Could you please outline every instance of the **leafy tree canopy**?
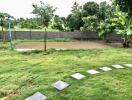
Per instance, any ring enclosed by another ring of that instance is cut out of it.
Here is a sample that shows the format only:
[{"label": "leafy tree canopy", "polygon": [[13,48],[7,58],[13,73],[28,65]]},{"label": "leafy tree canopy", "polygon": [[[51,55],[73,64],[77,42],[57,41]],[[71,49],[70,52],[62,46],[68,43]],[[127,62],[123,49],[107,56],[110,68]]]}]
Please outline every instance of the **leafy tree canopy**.
[{"label": "leafy tree canopy", "polygon": [[[7,13],[4,13],[0,12],[0,18],[1,22],[0,20],[0,26],[5,27],[3,28],[7,28],[7,22],[8,24],[7,20],[9,20],[6,18],[11,17],[12,19],[16,19],[14,17]],[[14,23],[16,22],[12,21],[11,28],[13,28],[14,27]]]},{"label": "leafy tree canopy", "polygon": [[56,9],[55,9],[51,6],[46,4],[41,1],[40,0],[40,5],[34,4],[32,5],[34,9],[33,9],[32,13],[36,15],[39,20],[38,20],[44,27],[48,27],[50,21],[54,15],[54,13]]},{"label": "leafy tree canopy", "polygon": [[86,17],[90,15],[90,16],[97,15],[99,11],[99,6],[96,2],[90,1],[92,2],[88,2],[84,4],[83,9],[83,16]]},{"label": "leafy tree canopy", "polygon": [[72,31],[77,30],[81,29],[79,28],[83,26],[82,13],[82,8],[76,1],[73,5],[71,12],[72,12],[72,13],[68,15],[66,19],[67,25],[70,29]]},{"label": "leafy tree canopy", "polygon": [[113,0],[118,6],[119,4],[119,6],[121,10],[121,11],[126,12],[131,16],[132,16],[132,0]]},{"label": "leafy tree canopy", "polygon": [[61,31],[63,31],[63,28],[64,24],[62,19],[57,15],[55,15],[53,19],[52,26],[53,29],[57,29]]}]

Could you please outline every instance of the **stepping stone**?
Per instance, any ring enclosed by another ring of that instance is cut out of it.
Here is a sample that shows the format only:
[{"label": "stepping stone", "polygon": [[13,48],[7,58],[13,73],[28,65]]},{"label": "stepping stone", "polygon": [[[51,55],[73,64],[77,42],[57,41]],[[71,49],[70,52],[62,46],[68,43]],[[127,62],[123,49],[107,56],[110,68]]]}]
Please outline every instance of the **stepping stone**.
[{"label": "stepping stone", "polygon": [[127,67],[131,67],[132,69],[132,64],[123,64]]},{"label": "stepping stone", "polygon": [[16,51],[21,52],[32,51],[36,49],[16,49]]},{"label": "stepping stone", "polygon": [[33,95],[25,99],[26,100],[46,100],[48,98],[46,96],[39,92],[38,92]]},{"label": "stepping stone", "polygon": [[112,65],[113,67],[119,69],[123,69],[124,67],[120,65]]},{"label": "stepping stone", "polygon": [[55,49],[58,51],[61,49],[57,48]]},{"label": "stepping stone", "polygon": [[56,48],[57,51],[62,50],[67,50],[64,48]]},{"label": "stepping stone", "polygon": [[94,70],[88,70],[87,72],[91,74],[95,74],[100,73],[98,71]]},{"label": "stepping stone", "polygon": [[103,67],[99,69],[102,69],[100,70],[107,71],[111,71],[112,69],[108,67]]},{"label": "stepping stone", "polygon": [[60,91],[64,89],[69,86],[69,84],[65,82],[61,81],[58,81],[54,83],[53,86],[54,87],[58,90],[60,90]]},{"label": "stepping stone", "polygon": [[83,75],[79,73],[76,73],[70,76],[75,79],[80,80],[86,77],[86,76]]}]

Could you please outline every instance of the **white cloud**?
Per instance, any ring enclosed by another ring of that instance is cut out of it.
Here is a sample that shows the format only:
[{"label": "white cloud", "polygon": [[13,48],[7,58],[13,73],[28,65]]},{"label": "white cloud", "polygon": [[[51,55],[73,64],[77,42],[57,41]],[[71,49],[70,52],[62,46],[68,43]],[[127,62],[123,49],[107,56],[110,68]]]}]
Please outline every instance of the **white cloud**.
[{"label": "white cloud", "polygon": [[57,7],[58,8],[56,12],[56,14],[60,15],[61,16],[67,16],[70,12],[72,6],[75,1],[76,1],[81,5],[82,5],[87,2],[90,1],[94,1],[99,3],[100,2],[105,1],[103,0],[0,0],[0,12],[5,12],[10,14],[17,18],[24,17],[24,18],[28,17],[32,17],[32,13],[31,15],[32,9],[32,3],[39,3],[39,1],[42,1],[53,6],[53,7]]}]

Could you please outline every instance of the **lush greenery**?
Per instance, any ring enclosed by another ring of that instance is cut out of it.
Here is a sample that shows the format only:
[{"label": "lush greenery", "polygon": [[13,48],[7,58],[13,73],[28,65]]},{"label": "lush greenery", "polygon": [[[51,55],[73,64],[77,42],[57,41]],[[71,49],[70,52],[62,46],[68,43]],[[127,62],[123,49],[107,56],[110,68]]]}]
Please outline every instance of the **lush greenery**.
[{"label": "lush greenery", "polygon": [[[108,42],[107,38],[109,34],[114,32],[120,35],[123,40],[123,47],[129,47],[129,45],[132,40],[132,27],[131,8],[129,3],[131,3],[132,5],[132,2],[129,2],[129,0],[123,1],[125,0],[113,0],[113,3],[110,5],[105,2],[101,2],[98,6],[98,4],[94,2],[89,2],[85,4],[84,4],[83,8],[81,12],[82,14],[82,18],[84,23],[83,27],[80,27],[80,29],[81,31],[88,30],[97,32],[99,35],[99,36],[103,38]],[[127,10],[125,9],[126,7],[127,9]]]},{"label": "lush greenery", "polygon": [[[112,2],[112,4],[107,4],[107,2],[102,2],[99,4],[95,2],[91,1],[86,3],[82,6],[79,5],[79,3],[75,2],[72,7],[71,13],[65,18],[54,14],[54,12],[58,9],[53,8],[53,7],[42,2],[40,2],[40,5],[33,4],[33,12],[31,12],[37,16],[34,18],[29,18],[25,19],[21,18],[14,21],[13,22],[14,24],[12,28],[16,25],[21,28],[26,28],[30,29],[30,32],[33,29],[41,29],[41,30],[45,27],[55,29],[61,31],[72,31],[76,30],[87,31],[94,31],[98,33],[100,37],[104,39],[108,42],[107,38],[108,36],[108,34],[110,34],[114,32],[121,36],[121,37],[123,41],[123,47],[129,47],[129,45],[132,40],[132,9],[131,4],[132,6],[132,1],[130,0],[111,0]],[[4,13],[0,13],[0,15],[7,16],[9,14]]]},{"label": "lush greenery", "polygon": [[76,1],[73,6],[71,11],[72,13],[67,16],[66,21],[66,25],[70,31],[79,30],[82,25],[83,27],[82,15],[81,11],[82,13],[82,8]]},{"label": "lush greenery", "polygon": [[132,0],[112,0],[117,4],[118,4],[120,8],[122,11],[128,13],[131,17],[132,15],[132,5],[131,7],[132,3]]},{"label": "lush greenery", "polygon": [[129,47],[129,44],[132,38],[132,18],[128,16],[129,15],[120,11],[119,13],[119,10],[116,14],[116,18],[113,19],[113,22],[115,22],[117,26],[116,27],[117,34],[121,35],[122,38],[124,42],[123,43],[124,48],[125,47]]},{"label": "lush greenery", "polygon": [[45,44],[44,48],[45,52],[47,47],[46,44],[47,35],[46,28],[48,28],[49,24],[49,23],[53,17],[54,15],[55,10],[52,6],[48,5],[47,5],[41,1],[40,0],[40,5],[36,4],[34,4],[32,5],[34,9],[33,9],[32,13],[36,15],[38,23],[43,27],[45,28],[45,34],[44,39],[45,37],[44,44]]},{"label": "lush greenery", "polygon": [[[105,17],[105,15],[109,16],[110,14],[111,9],[109,5],[107,6],[106,2],[101,2],[103,3],[98,4],[94,2],[88,2],[82,6],[80,6],[76,1],[73,5],[71,12],[71,14],[69,14],[66,18],[62,17],[60,17],[57,15],[54,16],[54,11],[57,9],[53,9],[53,7],[49,5],[47,5],[42,2],[39,3],[44,6],[45,4],[45,8],[46,7],[50,9],[45,12],[48,12],[50,16],[46,16],[44,17],[45,19],[50,18],[51,18],[52,15],[52,20],[49,20],[48,24],[50,25],[48,27],[62,31],[70,31],[79,30],[81,26],[82,28],[84,24],[84,23],[82,19],[83,19],[83,17],[93,16],[95,15],[99,17],[99,18],[103,20]],[[41,22],[42,22],[46,24],[48,23],[43,19],[44,20],[42,21],[42,18],[42,17],[41,18],[40,20],[40,16],[37,15],[37,17],[35,18],[25,18],[27,19],[21,18],[17,19],[12,23],[15,25],[21,28],[34,29],[38,29],[38,30],[43,28],[43,26]],[[45,9],[44,8],[40,10],[41,9],[35,9],[35,8],[40,6],[35,4],[34,4],[33,7],[34,8],[33,15],[34,13],[35,15],[37,10],[38,14],[42,14],[40,15],[43,16],[45,15],[44,13]],[[10,14],[2,13],[0,14],[6,15],[4,14],[8,15]],[[53,11],[53,13],[49,13],[49,11]],[[43,21],[45,21],[46,22],[44,22]]]},{"label": "lush greenery", "polygon": [[40,0],[40,5],[34,4],[33,3],[33,8],[34,8],[32,12],[32,13],[36,15],[38,23],[44,27],[48,27],[49,25],[50,20],[51,20],[54,15],[55,10],[52,6],[48,5],[47,5],[41,1]]},{"label": "lush greenery", "polygon": [[[0,63],[1,61],[0,68],[0,99],[3,100],[5,99],[10,100],[23,100],[27,97],[38,91],[42,92],[43,93],[47,96],[48,96],[48,100],[71,100],[69,99],[76,100],[131,100],[132,96],[131,94],[132,92],[132,86],[131,82],[132,78],[132,70],[129,69],[131,68],[123,69],[113,69],[112,71],[108,72],[102,72],[99,74],[94,76],[90,75],[86,72],[89,69],[98,68],[104,66],[110,66],[113,64],[120,64],[131,63],[132,59],[132,50],[126,49],[106,49],[78,50],[58,51],[52,50],[48,50],[48,55],[44,56],[42,52],[35,51],[31,53],[18,53],[13,51],[3,50],[1,48],[0,53]],[[70,84],[72,84],[68,88],[61,92],[59,92],[54,88],[52,86],[53,83],[58,80],[63,80]],[[80,72],[87,76],[86,78],[80,81],[77,81],[69,77],[72,74],[76,72]]]},{"label": "lush greenery", "polygon": [[[0,26],[2,26],[2,27],[7,29],[8,27],[7,28],[8,24],[8,17],[12,17],[10,18],[15,19],[14,17],[7,13],[1,13],[0,11]],[[12,23],[11,28],[13,28],[15,24],[15,21],[13,19],[12,21],[11,25]]]},{"label": "lush greenery", "polygon": [[34,29],[41,29],[40,25],[37,23],[37,18],[29,18],[25,19],[22,18],[18,19],[17,20],[18,26],[23,29],[24,28],[31,29],[29,30]]},{"label": "lush greenery", "polygon": [[132,6],[132,1],[130,0],[114,0],[113,4],[114,2],[117,6],[115,7],[117,7],[116,12],[116,16],[115,20],[116,18],[115,22],[117,26],[118,25],[118,27],[116,27],[116,29],[117,33],[121,35],[124,41],[123,42],[123,47],[129,47],[129,43],[131,42],[132,38],[132,8],[131,4]]},{"label": "lush greenery", "polygon": [[58,15],[55,15],[52,22],[51,27],[54,29],[61,30],[59,31],[64,31],[65,25],[64,27],[65,23],[64,22],[65,18],[63,17],[60,18]]}]

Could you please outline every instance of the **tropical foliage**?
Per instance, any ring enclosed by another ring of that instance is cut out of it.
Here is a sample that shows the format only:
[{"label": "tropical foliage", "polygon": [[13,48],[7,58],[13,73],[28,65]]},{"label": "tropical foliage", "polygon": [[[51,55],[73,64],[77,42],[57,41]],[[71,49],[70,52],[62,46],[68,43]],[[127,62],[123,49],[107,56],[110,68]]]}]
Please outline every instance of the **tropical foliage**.
[{"label": "tropical foliage", "polygon": [[129,16],[132,16],[132,0],[113,0],[114,3],[115,1],[116,5],[117,3],[121,11],[126,12],[124,13],[128,13]]},{"label": "tropical foliage", "polygon": [[124,13],[124,12],[119,11],[117,12],[116,12],[115,16],[116,14],[116,18],[113,19],[113,22],[116,23],[117,27],[116,28],[117,35],[118,34],[122,37],[123,41],[123,46],[125,47],[129,47],[129,44],[132,38],[132,18],[130,17],[128,17],[128,13]]},{"label": "tropical foliage", "polygon": [[[16,19],[12,24],[12,28],[16,25],[21,28],[36,29],[43,29],[44,27],[48,28],[48,27],[62,31],[70,31],[79,30],[83,31],[87,30],[89,31],[93,31],[97,32],[99,36],[107,41],[108,41],[107,38],[109,35],[109,34],[114,32],[121,36],[121,37],[123,40],[123,46],[125,47],[129,47],[129,43],[131,42],[132,32],[132,5],[132,0],[111,0],[112,2],[112,4],[107,4],[107,2],[102,2],[99,4],[95,2],[92,1],[88,2],[81,6],[79,3],[75,2],[72,7],[71,9],[71,13],[65,18],[66,17],[61,17],[57,15],[53,15],[56,10],[56,8],[53,8],[53,7],[42,2],[41,1],[39,5],[37,4],[33,4],[33,9],[32,13],[37,16],[35,18],[31,18],[23,19],[24,18]],[[5,16],[9,16],[9,14],[5,13],[0,13],[0,18],[4,20]],[[1,20],[0,24],[1,26],[6,27],[7,27],[7,23],[5,20],[4,25]]]}]

